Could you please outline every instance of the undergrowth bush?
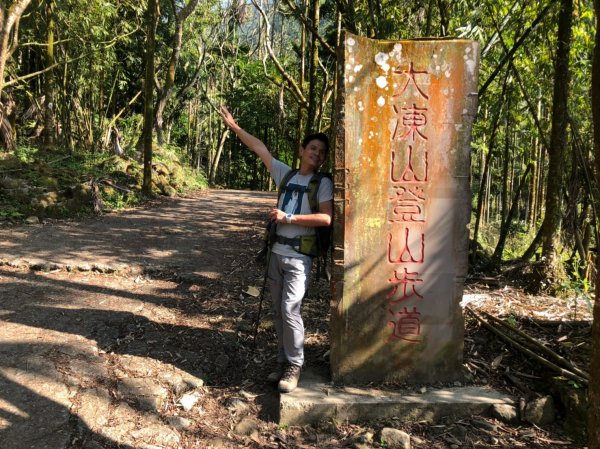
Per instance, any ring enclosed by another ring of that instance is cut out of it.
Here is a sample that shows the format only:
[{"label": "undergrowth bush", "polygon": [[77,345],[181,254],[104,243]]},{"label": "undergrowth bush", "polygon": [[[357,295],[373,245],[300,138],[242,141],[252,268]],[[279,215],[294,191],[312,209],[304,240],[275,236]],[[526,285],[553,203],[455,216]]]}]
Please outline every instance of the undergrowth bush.
[{"label": "undergrowth bush", "polygon": [[[103,210],[112,210],[134,206],[142,200],[143,163],[139,160],[139,154],[132,150],[122,157],[105,152],[92,153],[83,151],[70,152],[60,148],[46,150],[27,145],[18,145],[14,151],[0,154],[0,220],[18,221],[32,215],[43,217],[75,217],[93,213],[93,191],[97,186]],[[163,148],[155,148],[153,156],[153,190],[155,194],[175,195],[206,188],[208,184],[204,174],[182,163],[179,156],[183,151],[171,145]]]}]

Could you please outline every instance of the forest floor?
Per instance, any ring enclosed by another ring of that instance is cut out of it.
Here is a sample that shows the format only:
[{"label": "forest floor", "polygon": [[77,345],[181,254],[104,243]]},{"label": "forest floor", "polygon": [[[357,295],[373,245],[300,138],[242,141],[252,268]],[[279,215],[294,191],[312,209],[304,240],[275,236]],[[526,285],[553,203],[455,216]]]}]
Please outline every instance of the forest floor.
[{"label": "forest floor", "polygon": [[[273,194],[215,190],[198,192],[185,198],[155,200],[139,208],[80,221],[49,220],[26,226],[0,222],[0,447],[8,449],[193,448],[358,448],[383,447],[377,434],[385,426],[409,432],[413,448],[583,448],[564,434],[565,411],[557,407],[557,421],[544,427],[521,422],[508,424],[483,415],[437,423],[386,421],[360,424],[324,422],[316,426],[287,427],[276,424],[278,395],[264,380],[275,363],[275,339],[267,300],[256,346],[252,345],[253,322],[258,306],[264,271],[252,260],[259,248],[266,212],[274,202]],[[506,319],[583,368],[588,366],[591,316],[584,300],[529,296],[506,281],[496,279],[470,279],[466,287],[471,309]],[[469,384],[491,386],[526,401],[545,392],[548,370],[494,336],[468,312],[465,330],[465,367]],[[304,304],[307,365],[327,366],[329,294],[325,281],[313,282]]]}]

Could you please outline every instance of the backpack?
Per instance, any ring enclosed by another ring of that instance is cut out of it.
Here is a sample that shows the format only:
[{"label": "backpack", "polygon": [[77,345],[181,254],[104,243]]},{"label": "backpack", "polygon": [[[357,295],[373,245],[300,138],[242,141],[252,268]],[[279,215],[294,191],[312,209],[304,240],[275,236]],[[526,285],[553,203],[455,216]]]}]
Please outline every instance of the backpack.
[{"label": "backpack", "polygon": [[[317,257],[317,265],[318,277],[321,278],[321,261],[325,268],[325,276],[328,280],[331,276],[327,271],[326,257],[331,246],[332,236],[332,223],[328,226],[315,227],[315,235],[303,236],[298,239],[298,245],[294,249],[303,254],[315,257]],[[311,213],[319,213],[318,192],[322,179],[326,177],[332,180],[331,174],[318,172],[313,175],[304,191],[307,192]],[[277,201],[278,205],[282,194],[288,189],[287,186],[289,182],[298,171],[298,169],[291,169],[283,178],[279,186]]]}]

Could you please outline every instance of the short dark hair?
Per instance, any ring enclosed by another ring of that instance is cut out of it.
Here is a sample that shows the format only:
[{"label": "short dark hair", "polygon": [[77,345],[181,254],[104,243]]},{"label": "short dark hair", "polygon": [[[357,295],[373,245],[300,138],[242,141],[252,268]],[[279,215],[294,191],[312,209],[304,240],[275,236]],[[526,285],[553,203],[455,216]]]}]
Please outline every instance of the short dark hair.
[{"label": "short dark hair", "polygon": [[302,142],[302,147],[304,148],[313,140],[318,140],[324,143],[326,153],[330,152],[329,151],[329,140],[327,136],[323,133],[318,132],[320,133],[316,133],[310,134],[305,137],[304,138]]}]

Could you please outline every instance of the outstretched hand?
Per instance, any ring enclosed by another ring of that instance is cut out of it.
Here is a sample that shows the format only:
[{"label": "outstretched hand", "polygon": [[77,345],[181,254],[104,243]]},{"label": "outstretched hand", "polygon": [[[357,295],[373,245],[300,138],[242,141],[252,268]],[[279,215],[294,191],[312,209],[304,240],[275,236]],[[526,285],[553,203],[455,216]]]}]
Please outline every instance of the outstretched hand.
[{"label": "outstretched hand", "polygon": [[226,125],[230,128],[234,129],[239,128],[235,120],[225,105],[221,105],[219,113],[223,120]]}]

